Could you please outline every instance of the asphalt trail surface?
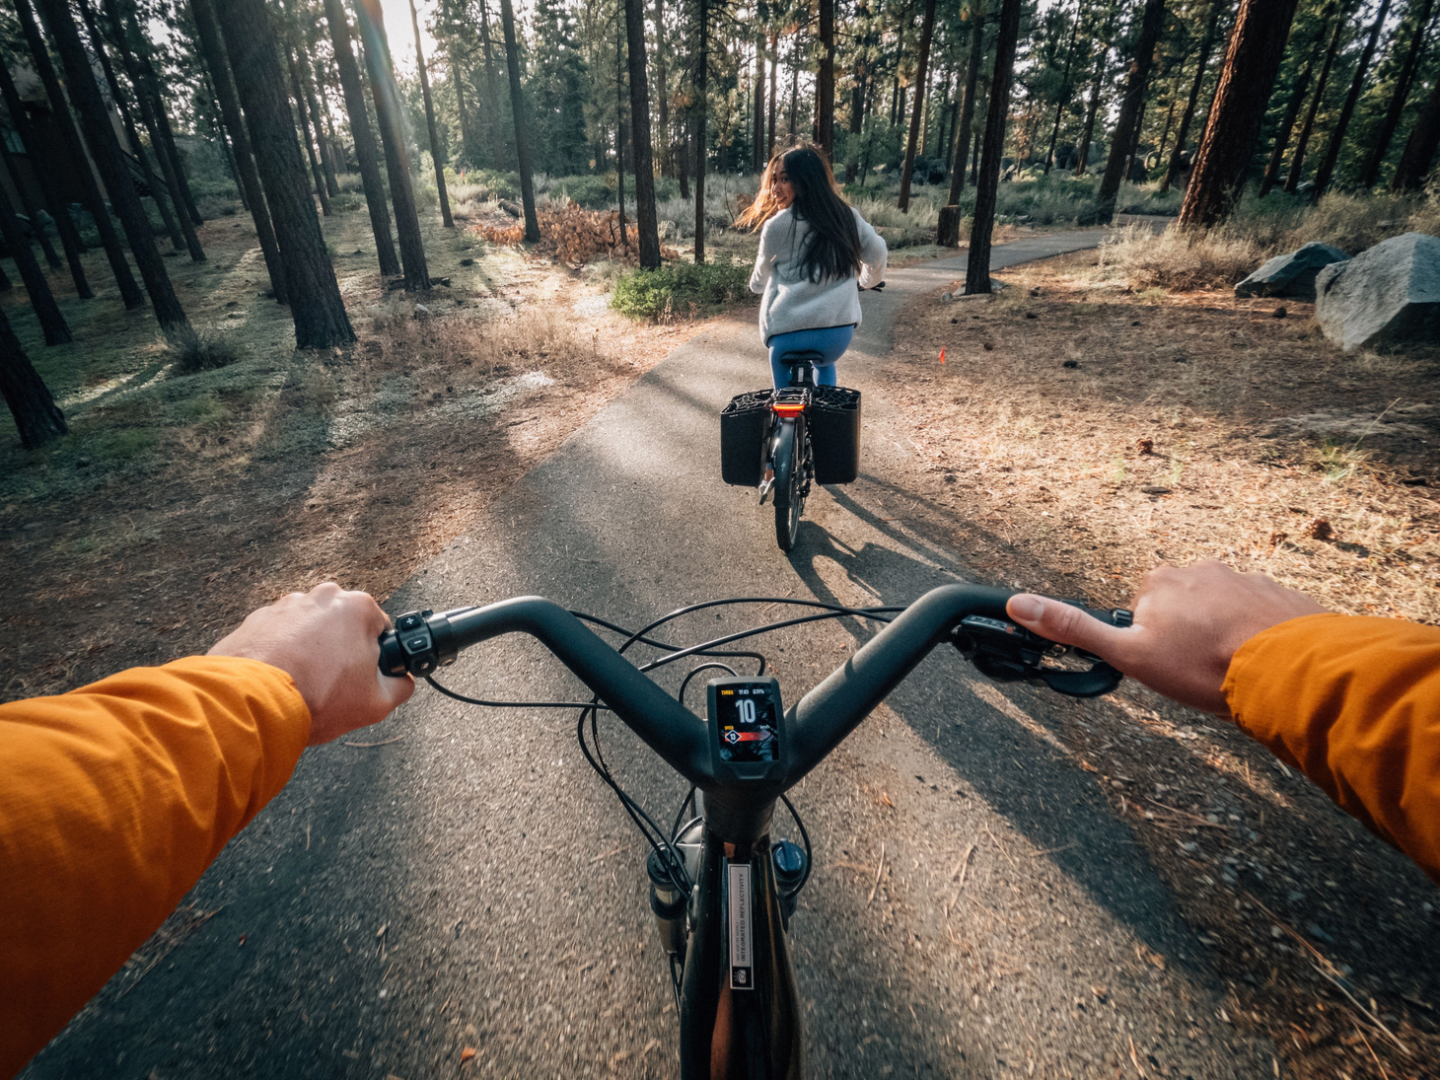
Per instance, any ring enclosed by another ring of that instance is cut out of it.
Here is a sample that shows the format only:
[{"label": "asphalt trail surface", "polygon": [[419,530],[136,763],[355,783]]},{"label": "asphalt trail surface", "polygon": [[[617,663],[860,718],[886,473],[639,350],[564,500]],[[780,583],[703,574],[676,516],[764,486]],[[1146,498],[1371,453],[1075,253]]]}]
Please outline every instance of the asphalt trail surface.
[{"label": "asphalt trail surface", "polygon": [[[677,1022],[664,959],[648,907],[643,842],[576,749],[573,712],[469,708],[424,688],[385,724],[305,755],[290,786],[226,850],[190,896],[198,911],[219,913],[113,981],[32,1065],[28,1077],[454,1077],[675,1077]],[[1027,711],[948,651],[933,655],[792,795],[815,842],[816,866],[792,927],[799,981],[806,1007],[807,1075],[814,1077],[1172,1076],[1201,1078],[1270,1076],[1273,1047],[1229,1025],[1222,984],[1128,831],[1034,704]],[[885,293],[864,295],[864,322],[840,378],[866,393],[862,480],[812,496],[797,548],[787,559],[774,545],[772,511],[718,480],[718,411],[733,394],[765,385],[769,374],[753,322],[731,319],[690,340],[501,497],[485,519],[402,588],[388,608],[442,608],[537,593],[631,627],[688,602],[739,595],[903,604],[938,584],[970,578],[960,557],[907,523],[906,441],[889,433],[887,389],[870,374],[890,345],[903,304],[963,276],[963,258],[890,272]],[[458,691],[501,699],[579,699],[580,685],[537,644],[509,637],[468,653],[442,680]],[[863,625],[841,620],[779,632],[765,646],[787,702],[796,701],[870,634]],[[604,753],[622,784],[667,823],[684,793],[680,782],[625,730],[601,720]],[[762,605],[690,617],[666,636],[687,643],[781,616],[783,607]],[[995,267],[1095,245],[1095,231],[1037,237],[995,248]]]}]

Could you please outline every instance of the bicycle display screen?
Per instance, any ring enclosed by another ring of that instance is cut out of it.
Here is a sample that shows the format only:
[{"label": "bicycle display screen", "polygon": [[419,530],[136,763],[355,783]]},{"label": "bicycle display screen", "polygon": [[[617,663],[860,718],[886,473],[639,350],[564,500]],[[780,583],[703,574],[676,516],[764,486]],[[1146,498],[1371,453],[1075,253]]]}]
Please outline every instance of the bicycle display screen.
[{"label": "bicycle display screen", "polygon": [[715,728],[720,761],[734,764],[778,762],[780,755],[779,705],[774,683],[770,680],[749,682],[718,680],[719,685],[714,687],[712,718]]}]

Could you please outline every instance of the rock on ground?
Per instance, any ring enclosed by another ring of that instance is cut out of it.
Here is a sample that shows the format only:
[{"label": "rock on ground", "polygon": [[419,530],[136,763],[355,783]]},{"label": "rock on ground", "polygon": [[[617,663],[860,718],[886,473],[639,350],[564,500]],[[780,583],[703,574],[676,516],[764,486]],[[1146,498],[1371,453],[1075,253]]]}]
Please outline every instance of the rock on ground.
[{"label": "rock on ground", "polygon": [[1316,318],[1326,336],[1348,351],[1374,345],[1440,339],[1440,239],[1416,231],[1383,241],[1347,262],[1333,263],[1321,269],[1316,280]]},{"label": "rock on ground", "polygon": [[1337,248],[1318,242],[1310,242],[1293,251],[1270,259],[1233,288],[1237,298],[1283,296],[1314,300],[1316,293],[1315,282],[1319,271],[1327,265],[1348,260],[1349,256]]}]

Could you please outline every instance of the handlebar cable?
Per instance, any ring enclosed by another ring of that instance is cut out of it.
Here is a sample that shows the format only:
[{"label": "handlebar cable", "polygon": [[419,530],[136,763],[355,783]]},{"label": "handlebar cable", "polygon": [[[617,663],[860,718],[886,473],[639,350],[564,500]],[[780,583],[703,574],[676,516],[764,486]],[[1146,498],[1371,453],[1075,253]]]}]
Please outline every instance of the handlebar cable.
[{"label": "handlebar cable", "polygon": [[804,874],[799,882],[787,895],[792,896],[798,895],[808,881],[813,865],[813,858],[810,838],[798,813],[793,804],[786,794],[782,794],[780,798],[794,821],[801,835],[806,855],[806,861]]},{"label": "handlebar cable", "polygon": [[[682,706],[685,702],[685,692],[689,684],[694,677],[702,672],[710,670],[722,670],[729,673],[733,677],[738,675],[735,669],[724,663],[718,662],[711,662],[698,665],[687,673],[677,693],[677,698]],[[757,672],[757,677],[764,671],[764,662],[762,657],[760,672]]]}]

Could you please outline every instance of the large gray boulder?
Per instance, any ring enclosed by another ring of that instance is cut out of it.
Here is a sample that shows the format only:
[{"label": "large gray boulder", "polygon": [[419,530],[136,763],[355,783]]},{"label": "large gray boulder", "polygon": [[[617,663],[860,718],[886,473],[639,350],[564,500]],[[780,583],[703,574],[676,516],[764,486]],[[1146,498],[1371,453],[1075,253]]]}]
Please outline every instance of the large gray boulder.
[{"label": "large gray boulder", "polygon": [[1315,316],[1326,337],[1350,351],[1362,347],[1411,341],[1440,342],[1440,238],[1413,231],[1381,242],[1351,260],[1324,267],[1317,276]]},{"label": "large gray boulder", "polygon": [[1343,251],[1323,243],[1309,242],[1296,250],[1267,260],[1262,266],[1234,287],[1235,297],[1242,298],[1277,296],[1314,300],[1316,295],[1315,282],[1319,271],[1329,265],[1350,259]]}]

